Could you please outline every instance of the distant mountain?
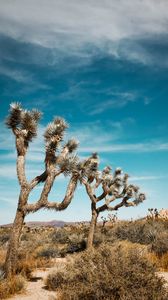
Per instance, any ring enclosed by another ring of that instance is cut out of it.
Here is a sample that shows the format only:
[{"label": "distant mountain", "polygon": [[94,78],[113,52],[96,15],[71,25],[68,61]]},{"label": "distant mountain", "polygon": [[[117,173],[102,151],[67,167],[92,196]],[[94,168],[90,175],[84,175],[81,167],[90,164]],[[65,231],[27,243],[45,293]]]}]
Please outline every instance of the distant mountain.
[{"label": "distant mountain", "polygon": [[55,227],[63,227],[65,225],[69,225],[74,223],[72,222],[66,222],[59,220],[53,220],[51,221],[46,222],[36,221],[26,222],[26,225],[30,227],[44,226],[44,227],[48,226]]},{"label": "distant mountain", "polygon": [[[53,221],[44,222],[38,221],[34,221],[26,222],[26,225],[30,227],[39,227],[37,226],[42,227],[40,226],[47,227],[49,226],[54,227],[63,227],[65,225],[73,225],[78,223],[82,223],[80,222],[67,222],[59,220],[51,220]],[[12,225],[12,223],[8,224],[2,225],[0,225],[0,227],[11,227]],[[88,221],[87,221],[83,223],[88,223]]]}]

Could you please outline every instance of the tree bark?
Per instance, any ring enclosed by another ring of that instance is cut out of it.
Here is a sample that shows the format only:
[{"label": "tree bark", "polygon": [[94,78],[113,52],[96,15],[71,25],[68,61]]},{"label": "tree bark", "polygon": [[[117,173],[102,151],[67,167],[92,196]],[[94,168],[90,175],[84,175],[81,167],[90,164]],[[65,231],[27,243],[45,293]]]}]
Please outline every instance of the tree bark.
[{"label": "tree bark", "polygon": [[25,214],[22,210],[18,209],[17,210],[15,218],[13,225],[13,227],[11,230],[11,235],[8,247],[5,264],[5,276],[9,278],[10,277],[14,274],[16,273],[17,265],[18,254],[19,242],[23,225],[24,223]]},{"label": "tree bark", "polygon": [[95,228],[97,223],[98,213],[96,209],[96,203],[92,203],[91,207],[92,211],[92,216],[90,224],[89,232],[87,241],[87,245],[86,247],[87,249],[91,249],[93,246],[93,241]]}]

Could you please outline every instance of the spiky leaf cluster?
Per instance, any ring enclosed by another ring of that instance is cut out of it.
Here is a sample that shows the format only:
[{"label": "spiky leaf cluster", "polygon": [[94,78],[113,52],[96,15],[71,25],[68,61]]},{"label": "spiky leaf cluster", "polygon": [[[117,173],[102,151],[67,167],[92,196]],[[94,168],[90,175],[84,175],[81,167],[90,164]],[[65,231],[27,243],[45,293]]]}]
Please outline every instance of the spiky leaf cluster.
[{"label": "spiky leaf cluster", "polygon": [[[131,184],[128,184],[128,180],[129,176],[126,172],[124,175],[121,168],[117,168],[112,175],[111,169],[108,165],[102,172],[102,177],[101,179],[104,186],[108,187],[108,195],[111,196],[116,196],[116,198],[123,198],[125,202],[124,206],[132,206],[137,205],[145,200],[145,194],[141,193],[139,193],[139,187],[135,185]],[[130,199],[133,199],[133,202],[129,202]],[[108,200],[107,198],[107,202],[108,204]]]},{"label": "spiky leaf cluster", "polygon": [[77,149],[79,143],[78,142],[76,139],[72,139],[68,141],[64,147],[67,147],[69,151],[69,153],[71,153]]},{"label": "spiky leaf cluster", "polygon": [[57,140],[61,141],[62,140],[65,129],[68,128],[68,125],[63,118],[62,118],[56,117],[58,118],[55,118],[53,122],[49,123],[45,132],[44,135],[46,141],[56,140],[57,137]]},{"label": "spiky leaf cluster", "polygon": [[137,195],[135,200],[133,201],[136,206],[141,203],[146,199],[146,197],[144,193],[141,193]]},{"label": "spiky leaf cluster", "polygon": [[41,116],[41,113],[39,111],[35,110],[30,111],[26,110],[23,110],[21,116],[20,128],[23,130],[26,130],[27,132],[26,140],[29,142],[32,141],[33,138],[36,137],[37,133],[37,128],[38,122]]},{"label": "spiky leaf cluster", "polygon": [[48,162],[51,163],[55,164],[56,162],[56,156],[55,154],[57,146],[57,142],[50,140],[52,141],[47,142],[46,145],[46,155],[45,162],[48,163]]},{"label": "spiky leaf cluster", "polygon": [[102,180],[103,184],[105,184],[109,189],[109,195],[112,195],[114,191],[117,192],[118,192],[125,186],[125,182],[126,178],[125,175],[122,174],[122,169],[120,168],[116,168],[116,170],[115,170],[113,175],[111,171],[112,170],[111,167],[107,166],[107,168],[106,166],[102,172]]},{"label": "spiky leaf cluster", "polygon": [[39,110],[34,110],[30,111],[22,109],[20,104],[16,102],[17,103],[12,103],[10,106],[10,112],[8,117],[6,121],[7,126],[10,128],[15,129],[19,129],[19,131],[24,139],[25,139],[25,143],[27,143],[33,139],[36,136],[37,132],[37,128],[38,122],[41,116],[41,112],[37,111]]},{"label": "spiky leaf cluster", "polygon": [[98,171],[99,162],[99,158],[97,154],[98,153],[93,153],[91,156],[78,164],[78,171],[81,182],[82,180],[87,178],[89,182],[89,180],[91,177],[93,182],[94,178],[96,178]]},{"label": "spiky leaf cluster", "polygon": [[77,170],[79,162],[79,160],[77,156],[76,155],[74,156],[70,156],[62,157],[62,159],[59,159],[59,160],[58,164],[60,169],[63,171],[64,175],[68,175],[74,173],[78,174]]},{"label": "spiky leaf cluster", "polygon": [[8,128],[14,129],[19,125],[21,121],[21,117],[22,109],[20,103],[16,102],[17,103],[12,103],[10,104],[10,108],[9,115],[6,120],[6,124]]}]

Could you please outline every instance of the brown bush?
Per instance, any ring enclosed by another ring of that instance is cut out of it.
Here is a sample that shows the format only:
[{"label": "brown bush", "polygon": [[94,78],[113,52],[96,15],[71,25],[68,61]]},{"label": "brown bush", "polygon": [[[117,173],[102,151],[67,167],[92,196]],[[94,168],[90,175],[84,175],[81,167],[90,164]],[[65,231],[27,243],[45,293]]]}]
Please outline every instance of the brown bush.
[{"label": "brown bush", "polygon": [[0,299],[5,299],[12,295],[16,293],[18,293],[24,289],[25,285],[25,279],[20,275],[14,277],[9,280],[5,279],[4,280],[0,280]]},{"label": "brown bush", "polygon": [[150,261],[157,266],[157,268],[161,271],[168,271],[168,253],[166,253],[161,256],[156,255],[154,252],[150,252],[149,251],[148,256],[149,261]]},{"label": "brown bush", "polygon": [[148,220],[150,221],[142,220],[138,220],[134,222],[122,222],[117,225],[113,231],[113,234],[115,234],[116,238],[123,240],[129,240],[130,242],[137,243],[146,244],[150,244],[156,241],[156,240],[162,232],[167,232],[168,234],[168,223],[165,221],[160,220],[156,221]]},{"label": "brown bush", "polygon": [[164,231],[162,232],[156,236],[156,238],[152,244],[151,246],[151,250],[157,254],[157,255],[161,257],[164,254],[168,253],[168,232]]},{"label": "brown bush", "polygon": [[49,289],[57,289],[61,290],[61,294],[60,299],[74,300],[85,299],[89,300],[93,299],[96,300],[100,299],[119,300],[147,300],[151,299],[160,300],[166,300],[168,296],[163,286],[163,280],[155,275],[155,268],[144,256],[145,248],[125,242],[121,242],[111,247],[106,245],[102,245],[95,250],[85,252],[76,256],[74,260],[59,268],[53,273],[48,276],[46,283]]}]

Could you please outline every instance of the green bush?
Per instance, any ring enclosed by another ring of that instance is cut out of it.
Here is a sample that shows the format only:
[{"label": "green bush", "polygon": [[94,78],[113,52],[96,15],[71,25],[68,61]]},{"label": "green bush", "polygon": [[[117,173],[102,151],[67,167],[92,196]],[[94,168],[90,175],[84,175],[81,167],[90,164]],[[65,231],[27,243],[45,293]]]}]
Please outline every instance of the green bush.
[{"label": "green bush", "polygon": [[155,267],[147,261],[147,259],[142,256],[143,250],[136,245],[132,245],[127,242],[122,242],[112,247],[106,245],[102,245],[95,250],[85,252],[77,255],[73,262],[72,260],[64,266],[60,266],[54,273],[49,274],[46,283],[49,289],[55,290],[60,289],[60,299],[75,300],[92,300],[90,299],[99,300],[107,299],[112,300],[159,300],[167,300],[168,295],[163,286],[163,280],[155,275]]}]

